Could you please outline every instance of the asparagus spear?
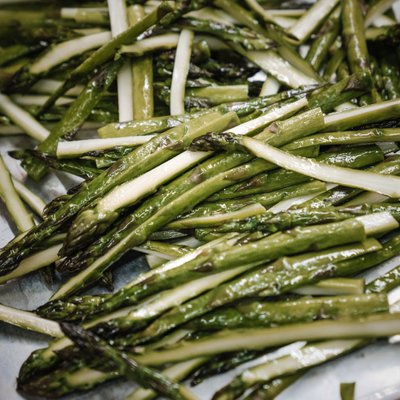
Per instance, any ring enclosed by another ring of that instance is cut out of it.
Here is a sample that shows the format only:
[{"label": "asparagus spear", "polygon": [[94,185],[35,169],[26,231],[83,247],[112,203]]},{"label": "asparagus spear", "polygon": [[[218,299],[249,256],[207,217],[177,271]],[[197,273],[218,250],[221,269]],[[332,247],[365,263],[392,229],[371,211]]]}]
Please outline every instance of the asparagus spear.
[{"label": "asparagus spear", "polygon": [[366,286],[365,291],[367,293],[387,293],[398,286],[399,286],[400,282],[400,266],[396,266],[381,276],[377,277]]},{"label": "asparagus spear", "polygon": [[299,340],[312,340],[350,338],[357,339],[361,337],[368,338],[390,336],[399,332],[400,326],[398,315],[384,313],[366,317],[350,319],[341,319],[333,321],[319,321],[303,324],[296,324],[274,328],[250,329],[241,329],[233,331],[220,332],[206,338],[195,341],[186,341],[173,348],[154,352],[149,352],[136,357],[138,361],[148,365],[159,365],[169,362],[180,361],[200,356],[219,354],[223,352],[244,349],[260,349],[289,343]]},{"label": "asparagus spear", "polygon": [[120,374],[138,383],[143,386],[157,391],[159,394],[164,395],[171,399],[184,400],[192,400],[196,398],[188,389],[171,381],[156,371],[142,366],[133,360],[126,354],[114,348],[94,334],[82,328],[72,324],[62,323],[60,326],[65,335],[72,339],[76,344],[80,348],[90,356],[94,352],[110,360],[116,366]]},{"label": "asparagus spear", "polygon": [[32,228],[34,224],[32,216],[25,207],[15,188],[10,175],[5,165],[2,157],[0,155],[0,196],[7,208],[11,216],[17,227],[20,232],[24,232]]},{"label": "asparagus spear", "polygon": [[[296,373],[317,364],[331,360],[357,347],[364,345],[366,341],[361,339],[349,339],[347,340],[330,340],[307,345],[297,350],[295,355],[284,356],[275,360],[268,361],[246,370],[242,373],[234,378],[229,384],[225,386],[216,393],[213,398],[215,400],[228,400],[237,398],[249,388],[256,384],[269,381],[282,375],[289,375],[292,373]],[[318,351],[319,357],[313,358],[312,356],[308,358],[305,356],[314,354]],[[299,361],[300,356],[303,361]]]},{"label": "asparagus spear", "polygon": [[263,302],[257,301],[243,301],[226,308],[221,308],[206,314],[201,317],[190,322],[187,327],[194,330],[212,330],[233,329],[253,327],[263,327],[279,325],[284,325],[297,322],[309,322],[321,319],[334,319],[342,317],[348,317],[359,316],[388,311],[388,305],[386,296],[357,295],[353,296],[347,296],[324,297],[318,298],[302,298],[290,301]]}]

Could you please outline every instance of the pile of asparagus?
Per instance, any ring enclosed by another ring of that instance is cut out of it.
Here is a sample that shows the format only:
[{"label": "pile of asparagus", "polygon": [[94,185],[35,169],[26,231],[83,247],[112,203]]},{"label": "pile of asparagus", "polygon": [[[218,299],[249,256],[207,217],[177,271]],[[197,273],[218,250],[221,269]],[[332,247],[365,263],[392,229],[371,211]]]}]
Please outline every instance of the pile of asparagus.
[{"label": "pile of asparagus", "polygon": [[[151,399],[159,395],[174,399],[195,399],[193,392],[179,382],[189,379],[193,386],[212,376],[240,367],[233,380],[214,394],[212,399],[273,399],[310,369],[381,339],[400,334],[400,316],[387,294],[400,285],[400,264],[365,284],[363,274],[400,254],[400,46],[400,29],[393,13],[393,0],[244,1],[212,0],[144,1],[136,0],[82,1],[4,1],[0,1],[0,135],[26,134],[32,138],[32,146],[10,152],[26,172],[26,183],[13,178],[0,157],[0,194],[18,235],[0,251],[0,284],[29,276],[42,268],[59,284],[48,303],[31,312],[0,305],[0,320],[54,337],[47,348],[34,351],[21,367],[16,386],[22,394],[52,398],[92,388],[122,376],[143,386],[127,396],[128,400]],[[63,171],[80,177],[82,182],[46,205],[34,189],[50,171]],[[115,291],[112,273],[117,273],[120,258],[132,260],[144,254],[149,268]],[[101,285],[110,291],[88,296],[85,290]],[[267,357],[275,349],[281,348],[278,358]]]}]

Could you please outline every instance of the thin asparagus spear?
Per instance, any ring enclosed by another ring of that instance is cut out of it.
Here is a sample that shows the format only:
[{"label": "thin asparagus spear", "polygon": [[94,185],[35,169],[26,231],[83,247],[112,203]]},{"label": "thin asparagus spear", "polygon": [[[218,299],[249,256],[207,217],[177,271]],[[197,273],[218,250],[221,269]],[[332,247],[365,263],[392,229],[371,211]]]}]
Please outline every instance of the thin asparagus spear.
[{"label": "thin asparagus spear", "polygon": [[[203,358],[199,358],[175,364],[163,370],[162,374],[173,381],[178,382],[184,380],[193,370],[197,368],[205,362],[207,358]],[[154,391],[147,389],[139,388],[127,396],[124,400],[150,400],[154,399],[158,395]]]},{"label": "thin asparagus spear", "polygon": [[57,323],[53,321],[44,319],[30,312],[17,309],[0,304],[0,321],[23,328],[24,329],[48,335],[55,337],[62,337],[63,335]]},{"label": "thin asparagus spear", "polygon": [[379,0],[374,3],[374,4],[370,6],[367,13],[365,17],[364,26],[366,28],[373,23],[374,19],[375,19],[386,12],[386,11],[392,7],[393,3],[395,3],[395,0]]},{"label": "thin asparagus spear", "polygon": [[172,79],[171,85],[170,104],[170,115],[180,115],[185,114],[184,103],[186,80],[188,75],[194,34],[191,30],[183,29],[180,34],[176,54]]},{"label": "thin asparagus spear", "polygon": [[292,36],[301,43],[305,41],[313,32],[324,20],[331,12],[336,6],[339,2],[339,0],[320,0],[315,3],[305,14],[303,14],[293,27],[289,30],[290,35]]},{"label": "thin asparagus spear", "polygon": [[336,10],[334,10],[328,19],[321,28],[317,38],[313,42],[307,54],[306,59],[312,66],[315,70],[319,70],[326,57],[328,53],[330,48],[336,40],[339,33],[340,28],[340,24],[341,10],[339,6]]},{"label": "thin asparagus spear", "polygon": [[[288,171],[283,169],[279,169],[274,171],[267,171],[266,173],[260,174],[247,181],[233,185],[209,198],[208,201],[214,201],[234,198],[273,191],[296,184],[306,182],[312,179],[292,171]],[[383,157],[382,151],[375,146],[361,146],[333,152],[329,152],[318,155],[315,159],[329,164],[354,168],[360,168],[383,161]],[[296,148],[290,143],[283,148]],[[293,143],[298,142],[301,140],[292,142]],[[298,147],[303,148],[300,144]]]},{"label": "thin asparagus spear", "polygon": [[[292,374],[333,359],[352,350],[357,347],[363,346],[366,341],[361,339],[349,339],[345,340],[330,340],[307,345],[297,350],[295,354],[286,356],[260,364],[246,370],[242,373],[234,378],[230,383],[222,388],[214,395],[213,400],[229,400],[237,398],[245,392],[249,388],[256,384],[267,382],[277,377]],[[314,353],[318,353],[319,357],[312,357]]]},{"label": "thin asparagus spear", "polygon": [[186,388],[178,384],[171,381],[167,378],[156,371],[142,366],[133,360],[126,354],[114,348],[94,334],[78,326],[66,323],[62,323],[60,326],[65,335],[75,342],[75,344],[85,352],[91,355],[95,352],[108,359],[114,364],[122,375],[134,381],[147,388],[155,390],[160,394],[164,395],[171,399],[184,400],[193,400],[197,398]]},{"label": "thin asparagus spear", "polygon": [[295,324],[276,328],[244,329],[217,333],[204,339],[184,342],[172,349],[162,350],[155,352],[148,352],[135,358],[144,365],[159,365],[169,362],[181,361],[200,356],[219,354],[223,352],[244,349],[259,349],[281,345],[300,340],[313,340],[346,338],[350,339],[369,338],[390,336],[398,333],[400,329],[400,321],[398,315],[384,313],[376,315],[351,319],[340,319],[333,321],[319,321],[303,324]]},{"label": "thin asparagus spear", "polygon": [[30,229],[34,226],[32,215],[28,212],[20,198],[15,188],[10,175],[6,167],[2,157],[0,155],[0,197],[3,201],[7,208],[11,216],[17,227],[20,232],[24,232]]},{"label": "thin asparagus spear", "polygon": [[352,72],[361,76],[372,85],[372,80],[367,46],[364,31],[364,18],[361,9],[359,0],[341,0],[342,12],[342,31],[345,45],[347,52],[347,58]]},{"label": "thin asparagus spear", "polygon": [[[237,141],[239,143],[258,157],[273,162],[281,167],[321,180],[340,184],[365,190],[373,191],[395,198],[400,198],[400,190],[395,189],[400,186],[400,178],[393,176],[388,176],[336,166],[332,166],[315,161],[311,159],[307,159],[288,154],[269,145],[254,139],[253,138],[238,138]],[[236,140],[232,135],[229,140],[232,143]],[[199,139],[204,140],[204,137]]]},{"label": "thin asparagus spear", "polygon": [[218,309],[190,322],[187,327],[194,330],[212,330],[233,329],[254,327],[263,327],[289,324],[299,322],[310,322],[321,319],[334,319],[342,317],[350,317],[359,316],[383,312],[388,312],[388,305],[386,296],[379,296],[361,295],[350,296],[342,296],[315,298],[307,298],[289,301],[277,302],[268,301],[264,302],[256,301],[243,301],[227,308]]},{"label": "thin asparagus spear", "polygon": [[299,288],[294,291],[294,293],[304,295],[313,295],[311,296],[320,295],[339,295],[360,294],[364,293],[365,286],[364,279],[354,278],[338,278],[334,279],[329,279],[321,281],[313,285],[305,286]]},{"label": "thin asparagus spear", "polygon": [[11,99],[5,95],[0,94],[0,110],[6,115],[18,126],[27,134],[36,140],[40,142],[44,141],[49,135],[49,131],[36,120],[27,112],[21,108],[17,105],[13,103]]},{"label": "thin asparagus spear", "polygon": [[112,149],[115,147],[133,147],[141,145],[152,139],[155,135],[147,135],[145,136],[138,136],[126,137],[103,139],[91,139],[75,141],[69,141],[59,142],[57,146],[57,158],[73,158],[91,152]]},{"label": "thin asparagus spear", "polygon": [[[133,120],[145,120],[153,117],[154,109],[153,86],[153,59],[151,55],[132,61],[133,96]],[[138,5],[135,5],[128,7],[128,18],[131,25],[145,16],[145,14],[142,6]]]},{"label": "thin asparagus spear", "polygon": [[341,383],[340,386],[340,392],[341,400],[354,400],[355,387],[355,383],[354,382],[352,383]]},{"label": "thin asparagus spear", "polygon": [[280,378],[275,378],[270,382],[260,386],[247,395],[243,400],[270,400],[274,399],[281,393],[289,386],[296,381],[301,378],[304,373],[300,372],[295,374]]},{"label": "thin asparagus spear", "polygon": [[22,183],[16,179],[12,178],[13,186],[14,184],[15,189],[25,203],[35,212],[37,216],[41,217],[45,208],[46,204],[39,196],[32,192]]},{"label": "thin asparagus spear", "polygon": [[382,129],[377,128],[375,129],[357,131],[345,131],[316,134],[308,137],[296,140],[285,146],[285,149],[291,149],[310,146],[321,145],[357,144],[379,142],[383,142],[400,141],[400,129],[396,128]]},{"label": "thin asparagus spear", "polygon": [[96,51],[73,71],[71,73],[68,78],[58,90],[52,94],[52,95],[42,108],[41,113],[49,108],[53,104],[56,99],[78,83],[99,66],[112,59],[118,49],[123,45],[128,44],[135,40],[136,38],[155,24],[166,19],[168,14],[173,14],[170,6],[165,1],[157,8],[136,24],[115,37],[106,43]]},{"label": "thin asparagus spear", "polygon": [[367,293],[387,293],[400,285],[400,265],[395,267],[381,276],[377,277],[366,286],[365,291]]}]

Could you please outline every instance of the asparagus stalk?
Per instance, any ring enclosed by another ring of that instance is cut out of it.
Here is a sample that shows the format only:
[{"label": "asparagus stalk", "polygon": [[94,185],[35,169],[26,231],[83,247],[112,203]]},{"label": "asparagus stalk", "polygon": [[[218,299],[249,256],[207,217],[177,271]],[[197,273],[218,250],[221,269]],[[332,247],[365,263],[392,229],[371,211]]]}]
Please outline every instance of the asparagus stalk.
[{"label": "asparagus stalk", "polygon": [[10,307],[0,304],[0,321],[23,328],[24,329],[48,335],[55,337],[62,337],[63,335],[57,323],[53,321],[48,320],[41,318],[34,314],[30,312],[24,311],[14,308]]},{"label": "asparagus stalk", "polygon": [[321,319],[335,319],[343,317],[351,317],[360,316],[382,312],[388,312],[388,305],[386,296],[374,296],[361,294],[353,296],[342,296],[315,298],[307,298],[289,301],[266,302],[252,301],[243,301],[227,308],[218,309],[199,318],[190,322],[187,327],[194,330],[212,330],[233,329],[254,327],[269,327],[279,325],[284,325],[299,322],[310,322]]},{"label": "asparagus stalk", "polygon": [[[162,373],[165,376],[175,382],[181,381],[187,377],[193,370],[197,368],[205,362],[206,358],[200,358],[199,358],[176,364],[163,370]],[[154,391],[147,389],[143,389],[141,388],[136,390],[127,396],[125,400],[150,400],[154,399],[158,395]]]},{"label": "asparagus stalk", "polygon": [[293,149],[303,147],[319,145],[325,145],[356,144],[379,142],[384,142],[399,141],[400,137],[400,130],[397,128],[382,129],[376,128],[377,129],[372,129],[357,131],[348,131],[332,132],[317,134],[308,137],[293,141],[293,142],[285,146],[285,149]]},{"label": "asparagus stalk", "polygon": [[339,2],[339,0],[320,0],[313,5],[306,13],[302,15],[293,27],[288,31],[292,36],[301,43],[305,41],[313,32],[324,20],[331,12],[336,6]]},{"label": "asparagus stalk", "polygon": [[[330,340],[307,345],[297,350],[295,354],[286,356],[260,364],[246,370],[242,373],[234,378],[231,382],[216,393],[213,398],[215,400],[228,400],[237,398],[245,392],[249,388],[256,384],[267,382],[282,375],[289,375],[333,359],[365,344],[366,341],[361,339],[344,339],[340,340]],[[318,358],[311,355],[318,353]]]},{"label": "asparagus stalk", "polygon": [[311,46],[307,54],[306,59],[311,65],[315,70],[319,70],[326,57],[328,53],[330,48],[338,37],[340,26],[341,9],[338,6],[332,13],[329,18],[324,24],[321,28],[318,37],[314,41]]},{"label": "asparagus stalk", "polygon": [[[261,193],[265,193],[287,187],[292,185],[310,181],[310,178],[296,172],[279,169],[275,171],[268,171],[242,183],[235,184],[211,197],[208,201],[214,201],[218,200],[229,199]],[[314,158],[318,161],[324,162],[329,164],[354,168],[360,168],[383,161],[383,155],[380,149],[375,146],[361,146],[333,152],[323,153]],[[283,148],[291,148],[292,150],[296,148],[290,143]],[[301,140],[292,142],[292,143],[299,142]],[[298,147],[303,148],[300,144]]]},{"label": "asparagus stalk", "polygon": [[347,52],[347,58],[352,72],[364,77],[364,79],[372,84],[372,80],[367,46],[364,31],[364,18],[361,10],[359,0],[351,0],[349,1],[341,0],[342,12],[342,31],[345,45]]},{"label": "asparagus stalk", "polygon": [[171,381],[167,378],[156,371],[142,366],[133,360],[126,354],[114,348],[94,334],[80,327],[65,323],[61,323],[61,328],[64,333],[75,342],[78,347],[88,354],[92,355],[95,352],[108,359],[116,366],[120,374],[138,383],[143,386],[157,391],[159,394],[164,395],[171,399],[186,400],[192,400],[197,398],[187,389],[178,384]]},{"label": "asparagus stalk", "polygon": [[188,76],[190,60],[194,35],[192,31],[185,29],[180,32],[180,34],[177,48],[171,86],[170,105],[170,115],[181,115],[185,113],[184,105],[185,89],[187,76]]},{"label": "asparagus stalk", "polygon": [[354,278],[337,278],[335,279],[328,279],[317,283],[313,285],[305,286],[299,288],[294,291],[296,294],[307,295],[313,295],[311,296],[320,295],[341,295],[356,294],[360,294],[364,293],[365,286],[364,279]]},{"label": "asparagus stalk", "polygon": [[373,23],[376,18],[383,14],[389,9],[390,9],[395,1],[393,0],[379,0],[374,3],[368,10],[366,17],[365,15],[364,27],[366,28]]},{"label": "asparagus stalk", "polygon": [[[133,120],[145,120],[151,118],[154,112],[153,85],[153,59],[150,55],[137,60],[132,61],[133,98]],[[133,5],[128,8],[128,18],[131,25],[144,18],[145,14],[142,6],[138,5]]]},{"label": "asparagus stalk", "polygon": [[270,382],[260,386],[247,395],[244,399],[247,400],[269,400],[274,398],[282,392],[289,386],[303,376],[303,372],[300,372],[286,377],[278,378],[274,379]]},{"label": "asparagus stalk", "polygon": [[44,201],[37,195],[29,190],[25,185],[16,179],[12,178],[12,182],[16,191],[24,202],[35,212],[37,216],[42,217],[44,209],[46,205]]},{"label": "asparagus stalk", "polygon": [[144,136],[140,136],[126,137],[102,139],[91,139],[75,141],[71,141],[59,142],[57,146],[57,158],[72,158],[83,155],[86,153],[112,149],[116,147],[133,147],[141,145],[152,139],[155,135],[148,135]]},{"label": "asparagus stalk", "polygon": [[366,317],[350,319],[340,319],[333,321],[319,321],[303,324],[295,324],[276,328],[244,329],[217,333],[204,339],[184,342],[172,349],[163,350],[156,352],[148,352],[135,358],[143,364],[152,366],[172,362],[181,361],[195,357],[218,354],[225,352],[243,349],[259,349],[281,345],[300,340],[313,340],[346,338],[350,339],[382,337],[394,335],[400,331],[400,323],[398,315],[385,313]]},{"label": "asparagus stalk", "polygon": [[[395,198],[400,198],[400,191],[395,188],[400,186],[400,179],[394,176],[384,176],[375,173],[364,171],[354,170],[342,167],[332,166],[315,161],[288,154],[269,145],[251,138],[242,138],[238,140],[244,147],[252,152],[256,156],[275,163],[281,167],[324,181],[336,183],[365,190],[373,191]],[[232,141],[236,140],[232,137]]]},{"label": "asparagus stalk", "polygon": [[20,198],[15,188],[10,175],[4,162],[2,157],[0,157],[0,196],[7,208],[11,216],[17,227],[20,232],[24,232],[30,229],[34,226],[32,215],[28,212]]},{"label": "asparagus stalk", "polygon": [[[118,107],[119,113],[119,121],[127,121],[133,119],[133,89],[132,76],[131,63],[128,59],[123,65],[118,73],[117,80]],[[107,2],[109,11],[112,36],[114,38],[128,29],[128,17],[126,4],[125,0],[112,0]]]},{"label": "asparagus stalk", "polygon": [[397,266],[392,269],[381,276],[377,277],[366,286],[365,291],[367,293],[387,293],[393,289],[400,285],[400,266]]},{"label": "asparagus stalk", "polygon": [[0,94],[0,110],[6,115],[18,126],[27,134],[36,140],[40,142],[44,141],[49,135],[49,131],[36,120],[27,112],[15,104],[10,98],[3,94]]}]

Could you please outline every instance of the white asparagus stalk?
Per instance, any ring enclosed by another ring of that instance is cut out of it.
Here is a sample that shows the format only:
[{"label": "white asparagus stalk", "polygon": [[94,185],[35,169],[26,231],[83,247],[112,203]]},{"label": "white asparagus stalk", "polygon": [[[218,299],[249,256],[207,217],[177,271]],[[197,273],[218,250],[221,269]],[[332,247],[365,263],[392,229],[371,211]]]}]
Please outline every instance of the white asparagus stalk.
[{"label": "white asparagus stalk", "polygon": [[46,204],[40,197],[31,191],[22,183],[14,178],[11,178],[16,191],[22,199],[38,216],[42,216],[44,208],[45,208]]},{"label": "white asparagus stalk", "polygon": [[183,29],[180,34],[175,59],[172,78],[170,98],[170,115],[180,115],[185,113],[185,108],[184,104],[186,81],[188,75],[193,41],[194,37],[194,33],[191,30]]},{"label": "white asparagus stalk", "polygon": [[36,140],[40,142],[44,141],[47,137],[49,135],[49,131],[34,118],[26,111],[17,105],[7,96],[0,93],[0,111],[7,116],[27,134]]},{"label": "white asparagus stalk", "polygon": [[26,231],[30,229],[34,226],[34,222],[31,214],[27,210],[15,189],[8,170],[5,165],[2,157],[0,157],[0,196],[9,212],[19,231],[22,232]]},{"label": "white asparagus stalk", "polygon": [[57,149],[57,157],[61,158],[74,157],[93,151],[98,151],[110,149],[121,146],[128,147],[138,146],[143,144],[152,139],[156,135],[147,135],[145,136],[133,136],[112,138],[100,139],[93,139],[59,142]]},{"label": "white asparagus stalk", "polygon": [[[34,105],[41,106],[48,100],[49,96],[43,95],[36,95],[20,94],[16,94],[11,96],[11,99],[16,103],[23,106],[27,106]],[[60,106],[71,104],[74,100],[73,98],[63,97],[59,97],[55,103],[55,105]]]},{"label": "white asparagus stalk", "polygon": [[6,306],[0,304],[0,321],[26,329],[32,331],[40,333],[54,337],[62,337],[63,335],[58,323],[56,322],[39,317],[33,313]]},{"label": "white asparagus stalk", "polygon": [[366,28],[372,24],[373,24],[374,20],[381,16],[393,6],[393,4],[398,0],[379,0],[374,4],[370,7],[365,18],[364,24],[365,28]]},{"label": "white asparagus stalk", "polygon": [[111,39],[111,34],[108,30],[97,34],[85,36],[70,40],[56,45],[36,60],[29,68],[29,72],[33,74],[38,74],[46,72],[52,68],[64,62],[69,60],[73,57],[80,55],[87,51],[95,49],[100,47]]},{"label": "white asparagus stalk", "polygon": [[146,53],[159,50],[166,50],[176,48],[178,44],[179,38],[179,34],[172,33],[168,33],[162,35],[146,38],[135,43],[131,45],[122,46],[120,52],[121,53],[125,53],[132,54],[136,56],[140,56]]},{"label": "white asparagus stalk", "polygon": [[275,78],[271,76],[267,76],[266,79],[263,84],[262,88],[260,92],[260,96],[266,96],[273,95],[278,93],[281,85],[280,84]]}]

